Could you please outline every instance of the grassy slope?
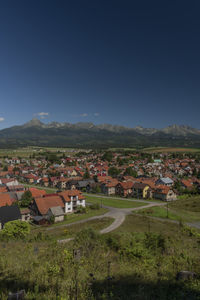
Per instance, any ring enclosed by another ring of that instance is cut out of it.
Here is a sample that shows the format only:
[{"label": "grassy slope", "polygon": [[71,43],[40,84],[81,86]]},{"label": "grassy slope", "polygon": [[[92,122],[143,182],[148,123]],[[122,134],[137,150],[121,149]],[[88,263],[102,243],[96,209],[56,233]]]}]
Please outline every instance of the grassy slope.
[{"label": "grassy slope", "polygon": [[[61,231],[55,227],[55,232],[52,232],[52,240],[42,241],[31,241],[27,242],[17,241],[4,242],[0,248],[0,265],[1,269],[0,296],[2,300],[7,299],[8,292],[23,289],[27,292],[26,299],[48,300],[61,299],[65,300],[76,299],[76,279],[78,275],[78,283],[77,287],[79,300],[86,300],[90,299],[99,300],[107,299],[112,300],[118,299],[123,300],[131,299],[143,300],[158,299],[169,300],[185,299],[196,300],[200,294],[200,280],[189,282],[176,282],[175,277],[177,272],[181,270],[190,270],[200,273],[199,256],[199,238],[192,235],[181,227],[177,225],[154,220],[150,220],[142,216],[129,215],[121,226],[115,232],[100,236],[94,232],[89,231],[88,226],[99,230],[108,225],[112,220],[104,219],[79,225],[73,225]],[[54,238],[67,238],[75,235],[76,239],[67,244],[55,244]],[[72,258],[73,249],[81,249],[81,260],[77,261]],[[115,277],[110,281],[106,280],[108,275]],[[90,274],[94,274],[94,282]]]},{"label": "grassy slope", "polygon": [[139,207],[145,205],[146,205],[146,203],[136,202],[126,200],[114,199],[107,197],[103,197],[103,196],[98,198],[91,195],[92,196],[88,196],[87,194],[86,199],[87,201],[93,203],[97,203],[101,204],[102,203],[103,205],[118,208],[132,208]]},{"label": "grassy slope", "polygon": [[87,212],[82,214],[75,213],[67,215],[65,220],[62,222],[55,223],[53,226],[59,226],[64,224],[68,224],[83,220],[91,217],[100,215],[105,214],[108,210],[104,208],[100,208],[99,210],[94,210],[87,208]]},{"label": "grassy slope", "polygon": [[[177,200],[168,204],[169,209],[168,210],[168,218],[172,220],[187,222],[195,222],[200,221],[200,197],[192,197],[190,198]],[[164,207],[153,207],[151,208],[138,211],[137,213],[145,215],[150,216],[161,218],[167,218],[167,208],[166,206]]]},{"label": "grassy slope", "polygon": [[98,231],[109,226],[113,221],[113,219],[111,218],[105,218],[97,220],[92,220],[85,223],[77,224],[72,225],[67,227],[59,227],[61,228],[55,226],[53,229],[45,233],[49,235],[49,237],[57,240],[58,239],[66,239],[72,237],[77,233],[87,228],[91,228]]},{"label": "grassy slope", "polygon": [[180,221],[181,217],[174,213],[169,210],[167,214],[167,208],[165,207],[153,207],[145,209],[135,212],[145,216],[151,216],[160,218],[164,218],[174,220]]}]

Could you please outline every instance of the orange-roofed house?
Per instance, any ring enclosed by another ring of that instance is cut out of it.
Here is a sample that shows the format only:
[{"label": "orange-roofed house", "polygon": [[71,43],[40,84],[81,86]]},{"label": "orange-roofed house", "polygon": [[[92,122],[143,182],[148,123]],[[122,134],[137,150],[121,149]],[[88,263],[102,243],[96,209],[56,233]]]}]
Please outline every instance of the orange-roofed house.
[{"label": "orange-roofed house", "polygon": [[134,182],[130,181],[125,181],[127,182],[121,182],[116,185],[116,194],[121,196],[124,197],[132,196],[133,192],[133,186]]},{"label": "orange-roofed house", "polygon": [[120,182],[116,179],[112,179],[102,183],[101,186],[101,192],[107,195],[115,195],[116,191],[116,185]]},{"label": "orange-roofed house", "polygon": [[59,193],[59,194],[62,198],[64,203],[65,203],[65,210],[64,208],[65,213],[73,212],[79,206],[85,207],[86,204],[85,199],[85,198],[79,190],[75,189],[73,190],[67,190]]},{"label": "orange-roofed house", "polygon": [[[49,214],[49,209],[54,208],[53,210],[58,212],[59,211],[58,207],[61,207],[63,210],[63,214],[65,214],[73,212],[78,206],[82,206],[85,207],[85,198],[79,190],[67,190],[59,193],[42,195],[38,197],[35,197],[31,208],[33,214],[37,215],[48,216]],[[58,208],[56,210],[55,207],[56,207]],[[51,212],[52,214],[52,209]]]},{"label": "orange-roofed house", "polygon": [[7,205],[10,206],[13,204],[14,200],[14,199],[11,198],[10,194],[6,193],[1,193],[0,196],[0,207],[7,206]]},{"label": "orange-roofed house", "polygon": [[42,196],[46,195],[46,191],[41,189],[33,188],[35,187],[30,187],[29,190],[31,193],[33,198],[39,197],[43,197]]},{"label": "orange-roofed house", "polygon": [[43,216],[47,216],[48,214],[49,209],[53,207],[60,207],[64,209],[64,203],[61,197],[58,195],[54,196],[53,194],[53,196],[45,197],[38,197],[34,198],[34,208],[31,209],[34,209],[35,213]]},{"label": "orange-roofed house", "polygon": [[7,186],[1,186],[0,189],[0,193],[4,193],[8,192],[8,190]]},{"label": "orange-roofed house", "polygon": [[177,199],[177,195],[170,187],[162,185],[159,186],[153,190],[153,198],[165,201],[172,201]]},{"label": "orange-roofed house", "polygon": [[186,179],[182,179],[181,182],[182,187],[186,189],[190,189],[188,190],[192,189],[191,190],[194,188],[192,180],[187,179],[186,181]]}]

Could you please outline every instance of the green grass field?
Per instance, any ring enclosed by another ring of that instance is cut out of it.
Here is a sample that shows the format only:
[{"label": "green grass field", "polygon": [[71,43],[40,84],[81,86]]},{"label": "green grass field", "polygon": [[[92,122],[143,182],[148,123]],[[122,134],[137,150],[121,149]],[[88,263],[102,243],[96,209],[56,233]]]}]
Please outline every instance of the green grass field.
[{"label": "green grass field", "polygon": [[170,152],[183,152],[181,153],[186,152],[200,152],[200,149],[198,148],[189,148],[173,147],[147,147],[149,148],[144,148],[141,150],[142,152],[153,153]]},{"label": "green grass field", "polygon": [[108,206],[118,208],[133,208],[143,206],[147,204],[143,202],[141,202],[131,201],[118,199],[114,199],[107,197],[98,197],[90,196],[86,195],[86,201],[92,203],[97,203],[101,205],[102,204],[106,206]]},{"label": "green grass field", "polygon": [[152,216],[154,217],[167,219],[179,221],[181,219],[183,219],[180,216],[174,213],[169,210],[168,209],[168,213],[166,207],[152,207],[150,208],[149,208],[137,211],[136,213],[146,216]]},{"label": "green grass field", "polygon": [[181,199],[168,203],[168,216],[167,213],[167,206],[163,207],[154,207],[141,210],[137,212],[137,213],[148,216],[152,216],[154,217],[168,219],[185,222],[200,222],[200,198],[198,195],[197,197],[193,197]]},{"label": "green grass field", "polygon": [[191,196],[193,197],[183,198],[185,199],[180,199],[176,201],[169,203],[169,209],[174,213],[178,215],[184,220],[188,222],[196,222],[196,221],[200,222],[200,196]]},{"label": "green grass field", "polygon": [[[104,228],[108,227],[113,221],[113,219],[111,218],[106,218],[105,216],[105,218],[88,221],[84,223],[77,224],[73,224],[69,226],[64,227],[55,226],[50,230],[46,230],[46,227],[41,227],[32,229],[32,234],[35,235],[39,233],[40,232],[42,233],[51,240],[66,239],[73,237],[74,235],[82,230],[89,228],[91,228],[94,230],[99,231]],[[61,221],[58,225],[62,225]],[[49,227],[47,227],[47,228],[51,228]]]},{"label": "green grass field", "polygon": [[53,224],[54,227],[66,224],[69,224],[86,219],[91,217],[100,215],[105,214],[108,210],[104,208],[97,209],[93,210],[88,207],[87,208],[87,212],[82,214],[75,213],[69,214],[65,217],[67,218],[62,222],[60,222]]}]

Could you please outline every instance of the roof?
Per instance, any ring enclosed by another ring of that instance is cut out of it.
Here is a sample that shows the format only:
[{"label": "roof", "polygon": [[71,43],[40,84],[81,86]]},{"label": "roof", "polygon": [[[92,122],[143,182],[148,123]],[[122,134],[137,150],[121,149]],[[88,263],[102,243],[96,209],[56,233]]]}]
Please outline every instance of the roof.
[{"label": "roof", "polygon": [[18,206],[2,206],[4,207],[0,207],[0,221],[3,225],[8,222],[11,221],[17,220],[21,219],[21,215],[20,210]]},{"label": "roof", "polygon": [[30,188],[29,189],[29,190],[34,198],[36,197],[40,197],[44,195],[46,195],[46,191],[44,190],[39,189],[32,187]]},{"label": "roof", "polygon": [[171,178],[167,177],[163,177],[158,180],[160,180],[165,184],[173,184],[173,180]]},{"label": "roof", "polygon": [[78,186],[81,187],[85,187],[90,184],[94,183],[94,180],[93,180],[89,179],[91,180],[86,180],[78,181]]},{"label": "roof", "polygon": [[1,186],[0,189],[0,193],[6,193],[7,191],[7,187],[5,186]]},{"label": "roof", "polygon": [[193,184],[191,180],[182,179],[181,182],[186,188],[192,188],[193,186]]},{"label": "roof", "polygon": [[52,215],[56,217],[56,216],[60,216],[64,215],[64,211],[63,211],[62,207],[58,206],[56,207],[51,207],[49,210],[51,211]]},{"label": "roof", "polygon": [[124,188],[122,189],[131,189],[133,186],[133,182],[132,181],[128,181],[126,182],[122,182],[118,183]]},{"label": "roof", "polygon": [[20,189],[24,189],[24,186],[22,185],[12,185],[14,186],[10,186],[8,187],[9,191],[14,191]]},{"label": "roof", "polygon": [[53,207],[59,206],[64,207],[64,203],[61,198],[60,196],[56,196],[52,195],[54,196],[45,197],[41,197],[35,198],[35,203],[37,207],[40,214],[42,215],[46,215],[49,209]]},{"label": "roof", "polygon": [[9,194],[7,193],[1,193],[0,196],[0,207],[4,207],[2,206],[10,205],[8,206],[12,205],[12,200]]},{"label": "roof", "polygon": [[60,196],[62,196],[65,202],[69,202],[71,201],[70,197],[78,196],[78,199],[81,200],[85,199],[85,198],[79,190],[73,189],[75,190],[67,190],[59,193]]},{"label": "roof", "polygon": [[142,183],[137,182],[133,184],[133,188],[138,189],[144,189],[145,187],[149,187],[147,184],[143,183]]}]

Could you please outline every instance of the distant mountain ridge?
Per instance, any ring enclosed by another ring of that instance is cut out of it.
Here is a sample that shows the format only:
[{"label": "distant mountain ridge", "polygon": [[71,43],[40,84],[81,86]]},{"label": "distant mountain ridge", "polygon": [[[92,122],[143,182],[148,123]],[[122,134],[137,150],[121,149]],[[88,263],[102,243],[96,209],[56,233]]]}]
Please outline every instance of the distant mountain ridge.
[{"label": "distant mountain ridge", "polygon": [[0,147],[14,147],[32,145],[44,146],[77,147],[143,147],[152,145],[155,146],[173,146],[196,147],[200,147],[200,130],[186,125],[172,125],[162,129],[148,128],[143,128],[141,125],[134,128],[130,128],[118,125],[106,124],[95,125],[90,122],[81,122],[74,124],[63,122],[53,122],[46,124],[42,122],[39,119],[35,118],[24,124],[0,130]]}]

